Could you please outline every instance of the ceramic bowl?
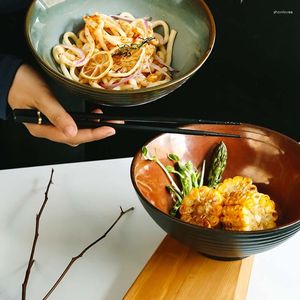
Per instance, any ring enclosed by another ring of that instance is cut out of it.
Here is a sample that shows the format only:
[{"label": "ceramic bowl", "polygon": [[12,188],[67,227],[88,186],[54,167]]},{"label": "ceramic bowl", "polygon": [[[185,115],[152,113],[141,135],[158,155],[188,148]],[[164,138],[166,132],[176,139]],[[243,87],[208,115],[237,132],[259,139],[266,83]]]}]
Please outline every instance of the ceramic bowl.
[{"label": "ceramic bowl", "polygon": [[[209,56],[214,45],[216,31],[213,17],[209,9],[203,0],[178,1],[174,0],[154,0],[150,1],[144,0],[88,0],[84,1],[78,0],[60,0],[54,1],[34,0],[28,12],[26,19],[26,38],[34,56],[43,69],[60,84],[77,94],[83,95],[85,99],[104,105],[121,107],[141,105],[161,98],[178,88],[200,68]],[[56,44],[60,43],[63,33],[67,31],[76,31],[83,26],[82,17],[86,14],[92,14],[97,11],[106,14],[117,14],[124,11],[129,12],[136,16],[149,16],[154,19],[162,19],[168,22],[170,26],[178,31],[174,46],[172,66],[178,71],[173,80],[160,86],[137,90],[125,91],[105,90],[92,87],[69,80],[61,73],[52,57],[51,50]]]},{"label": "ceramic bowl", "polygon": [[179,241],[208,256],[220,259],[232,260],[247,257],[273,248],[282,243],[300,230],[300,144],[284,135],[269,129],[249,124],[231,126],[215,125],[193,125],[188,128],[240,134],[242,138],[226,138],[202,136],[173,134],[162,134],[150,141],[146,145],[150,153],[154,153],[165,164],[170,163],[165,156],[170,153],[175,153],[184,160],[191,160],[195,166],[199,166],[204,159],[208,160],[211,154],[211,149],[222,140],[226,144],[228,151],[228,162],[222,179],[238,175],[251,177],[260,192],[268,194],[275,202],[279,216],[276,228],[267,230],[247,231],[229,231],[221,229],[211,229],[189,224],[169,215],[169,210],[172,205],[172,201],[168,192],[165,187],[169,182],[160,167],[154,162],[144,160],[140,151],[135,155],[131,165],[131,179],[135,190],[142,204],[148,213],[159,226],[169,234]]}]

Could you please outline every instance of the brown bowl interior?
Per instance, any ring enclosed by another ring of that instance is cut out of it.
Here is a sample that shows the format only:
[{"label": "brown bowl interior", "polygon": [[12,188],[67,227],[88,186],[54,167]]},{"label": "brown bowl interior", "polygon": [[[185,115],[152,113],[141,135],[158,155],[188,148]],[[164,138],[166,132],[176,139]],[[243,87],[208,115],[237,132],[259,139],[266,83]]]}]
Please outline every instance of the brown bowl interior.
[{"label": "brown bowl interior", "polygon": [[[185,160],[190,160],[197,166],[201,165],[205,158],[208,167],[213,147],[223,139],[228,149],[228,162],[222,179],[238,175],[251,177],[260,192],[268,194],[275,202],[279,213],[278,226],[283,226],[300,220],[300,145],[295,141],[279,133],[266,128],[247,124],[227,126],[217,125],[190,125],[188,128],[240,134],[242,138],[227,138],[174,134],[163,134],[151,141],[147,146],[150,153],[155,154],[165,165],[171,162],[165,157],[169,153],[175,153]],[[167,215],[172,203],[170,196],[165,187],[169,182],[162,170],[156,163],[143,160],[139,151],[132,162],[132,173],[133,183],[137,191],[143,198]]]}]

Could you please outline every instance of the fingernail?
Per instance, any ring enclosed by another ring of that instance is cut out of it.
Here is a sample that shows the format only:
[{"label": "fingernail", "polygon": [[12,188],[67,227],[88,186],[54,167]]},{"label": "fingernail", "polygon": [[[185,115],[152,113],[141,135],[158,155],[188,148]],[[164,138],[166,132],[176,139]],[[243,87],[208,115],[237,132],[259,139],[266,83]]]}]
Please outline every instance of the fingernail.
[{"label": "fingernail", "polygon": [[72,137],[76,136],[77,132],[77,128],[71,125],[66,127],[65,127],[63,131],[66,136],[71,137]]},{"label": "fingernail", "polygon": [[104,136],[108,137],[114,135],[116,133],[114,129],[109,129],[106,131],[106,135]]}]

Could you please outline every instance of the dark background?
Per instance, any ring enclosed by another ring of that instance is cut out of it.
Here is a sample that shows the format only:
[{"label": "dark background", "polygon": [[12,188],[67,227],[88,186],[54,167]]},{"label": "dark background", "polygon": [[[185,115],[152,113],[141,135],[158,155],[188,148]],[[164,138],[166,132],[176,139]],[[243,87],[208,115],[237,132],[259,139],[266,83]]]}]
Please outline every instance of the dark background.
[{"label": "dark background", "polygon": [[[225,120],[235,120],[265,126],[278,131],[300,142],[297,103],[299,98],[300,36],[300,1],[280,0],[206,0],[215,19],[217,32],[215,46],[209,58],[199,71],[179,89],[167,96],[152,103],[132,108],[118,108],[101,107],[106,113],[177,116]],[[15,125],[8,121],[0,121],[0,169],[14,168],[50,164],[95,160],[133,156],[142,144],[157,134],[154,133],[119,131],[116,136],[100,141],[79,146],[75,148],[32,137],[23,125]],[[7,28],[7,19],[13,24],[9,30],[17,29],[17,37],[11,41],[8,51],[21,50],[21,55],[30,58],[21,28],[25,13],[23,10],[16,18],[10,15],[2,16],[0,23],[1,28]],[[65,91],[46,78],[63,104],[69,109],[78,110],[93,108],[94,104],[88,103]],[[1,43],[10,40],[10,32],[6,30]]]}]

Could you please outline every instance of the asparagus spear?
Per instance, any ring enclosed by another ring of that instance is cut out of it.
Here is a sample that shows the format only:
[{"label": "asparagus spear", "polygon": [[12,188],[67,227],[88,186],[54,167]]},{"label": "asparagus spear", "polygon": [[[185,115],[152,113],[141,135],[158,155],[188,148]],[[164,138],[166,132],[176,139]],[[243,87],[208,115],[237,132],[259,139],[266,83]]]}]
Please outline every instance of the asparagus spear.
[{"label": "asparagus spear", "polygon": [[212,159],[212,164],[208,175],[207,184],[210,187],[214,187],[221,181],[223,172],[224,172],[226,166],[227,160],[227,148],[224,142],[222,140],[217,146],[214,151]]}]

